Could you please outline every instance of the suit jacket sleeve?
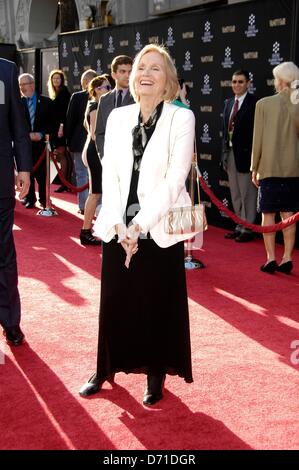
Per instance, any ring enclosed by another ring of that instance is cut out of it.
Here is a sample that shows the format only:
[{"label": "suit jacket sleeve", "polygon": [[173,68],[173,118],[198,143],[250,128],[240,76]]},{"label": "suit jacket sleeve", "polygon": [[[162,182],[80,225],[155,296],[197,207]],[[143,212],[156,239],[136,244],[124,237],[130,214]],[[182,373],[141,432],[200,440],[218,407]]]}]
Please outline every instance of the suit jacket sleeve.
[{"label": "suit jacket sleeve", "polygon": [[12,63],[11,76],[11,92],[10,115],[10,125],[14,146],[14,153],[17,170],[29,172],[32,170],[32,152],[31,143],[28,132],[28,126],[26,121],[25,114],[19,91],[19,87],[17,77],[17,67]]},{"label": "suit jacket sleeve", "polygon": [[178,108],[173,118],[172,129],[168,131],[174,131],[174,139],[167,171],[166,176],[156,187],[152,193],[147,195],[146,199],[142,203],[141,208],[137,215],[133,220],[133,223],[139,224],[143,233],[147,233],[165,216],[168,211],[176,202],[181,192],[185,187],[185,183],[190,169],[193,155],[195,130],[195,118],[192,111],[182,108]]},{"label": "suit jacket sleeve", "polygon": [[65,136],[67,145],[68,145],[70,140],[71,140],[71,133],[73,128],[74,130],[75,126],[75,103],[76,99],[75,98],[75,94],[72,94],[69,103],[67,110],[66,117],[65,132]]},{"label": "suit jacket sleeve", "polygon": [[261,158],[262,153],[263,137],[263,104],[260,100],[256,105],[255,112],[254,125],[252,150],[250,171],[258,171],[259,162]]}]

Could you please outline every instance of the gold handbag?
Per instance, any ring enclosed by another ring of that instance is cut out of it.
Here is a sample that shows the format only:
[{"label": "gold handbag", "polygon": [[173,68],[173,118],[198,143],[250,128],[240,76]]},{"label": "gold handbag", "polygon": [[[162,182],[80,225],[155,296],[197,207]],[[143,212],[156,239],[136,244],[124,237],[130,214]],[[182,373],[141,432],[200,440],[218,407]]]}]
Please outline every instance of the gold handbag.
[{"label": "gold handbag", "polygon": [[[166,233],[172,235],[177,235],[190,234],[190,238],[195,234],[203,231],[207,229],[207,225],[204,207],[200,202],[200,198],[199,181],[197,169],[197,162],[196,141],[195,143],[195,150],[193,156],[190,173],[189,193],[191,200],[191,206],[174,207],[169,210],[165,218],[165,223],[164,228]],[[198,195],[198,204],[194,204],[195,182],[196,178],[197,193]]]}]

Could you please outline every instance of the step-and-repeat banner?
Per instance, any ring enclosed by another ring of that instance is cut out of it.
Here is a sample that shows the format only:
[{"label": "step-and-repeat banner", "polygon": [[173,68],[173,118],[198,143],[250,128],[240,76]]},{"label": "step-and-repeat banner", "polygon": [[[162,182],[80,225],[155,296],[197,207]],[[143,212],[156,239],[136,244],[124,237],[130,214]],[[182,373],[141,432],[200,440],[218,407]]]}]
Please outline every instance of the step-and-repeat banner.
[{"label": "step-and-repeat banner", "polygon": [[[231,208],[231,201],[226,173],[221,170],[219,164],[221,148],[221,129],[223,104],[225,99],[232,96],[231,87],[232,72],[240,68],[249,70],[252,82],[251,91],[259,98],[274,93],[272,69],[283,61],[291,60],[294,50],[294,30],[295,0],[260,0],[228,7],[212,8],[142,23],[63,34],[59,36],[59,52],[60,66],[66,74],[70,91],[80,90],[80,77],[83,71],[89,68],[95,69],[98,74],[109,72],[112,59],[117,55],[124,54],[134,57],[142,47],[148,43],[165,43],[175,61],[179,76],[185,79],[191,90],[189,98],[191,107],[197,118],[197,144],[199,165],[204,178],[218,198],[227,206]],[[208,198],[201,194],[206,204],[209,223],[228,228],[232,226],[231,221],[209,202]]]}]

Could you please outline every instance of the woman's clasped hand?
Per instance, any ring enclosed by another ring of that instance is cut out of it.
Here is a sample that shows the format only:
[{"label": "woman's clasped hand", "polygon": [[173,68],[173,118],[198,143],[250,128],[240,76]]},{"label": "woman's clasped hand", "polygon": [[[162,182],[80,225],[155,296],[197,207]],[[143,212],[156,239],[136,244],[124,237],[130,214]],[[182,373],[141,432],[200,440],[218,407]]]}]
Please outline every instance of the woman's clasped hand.
[{"label": "woman's clasped hand", "polygon": [[130,262],[133,255],[137,253],[138,249],[138,241],[141,230],[138,224],[132,224],[128,227],[124,224],[117,224],[115,228],[118,238],[118,243],[122,243],[121,244],[126,254],[125,266],[129,269]]}]

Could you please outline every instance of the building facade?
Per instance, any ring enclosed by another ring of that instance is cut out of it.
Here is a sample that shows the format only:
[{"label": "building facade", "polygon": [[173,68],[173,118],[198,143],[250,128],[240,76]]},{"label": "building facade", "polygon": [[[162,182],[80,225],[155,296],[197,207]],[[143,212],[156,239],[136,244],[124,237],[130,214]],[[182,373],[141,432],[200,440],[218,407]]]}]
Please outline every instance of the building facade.
[{"label": "building facade", "polygon": [[128,0],[8,0],[0,0],[0,43],[16,43],[19,49],[34,47],[47,47],[57,44],[57,33],[81,29],[85,29],[106,24],[123,24],[144,21],[154,16],[166,14],[188,8],[216,3],[236,3],[250,0]]}]

